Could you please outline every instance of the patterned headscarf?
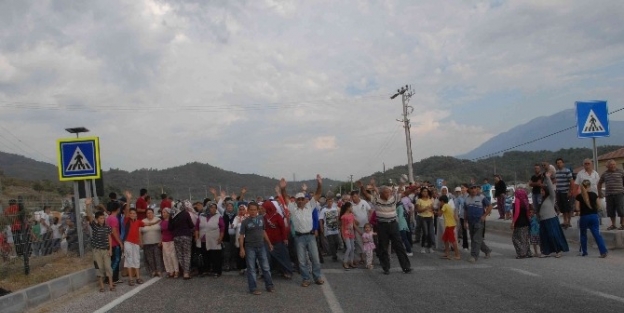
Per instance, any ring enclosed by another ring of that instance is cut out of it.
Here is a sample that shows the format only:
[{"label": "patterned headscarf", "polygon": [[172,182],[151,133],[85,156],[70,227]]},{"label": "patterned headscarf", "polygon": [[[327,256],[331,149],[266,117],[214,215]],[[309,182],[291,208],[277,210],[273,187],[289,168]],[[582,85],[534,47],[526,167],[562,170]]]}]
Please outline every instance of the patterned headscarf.
[{"label": "patterned headscarf", "polygon": [[528,213],[529,206],[529,202],[527,193],[524,189],[520,188],[515,190],[515,204],[514,202],[516,212],[519,212],[521,206],[524,206],[527,210]]}]

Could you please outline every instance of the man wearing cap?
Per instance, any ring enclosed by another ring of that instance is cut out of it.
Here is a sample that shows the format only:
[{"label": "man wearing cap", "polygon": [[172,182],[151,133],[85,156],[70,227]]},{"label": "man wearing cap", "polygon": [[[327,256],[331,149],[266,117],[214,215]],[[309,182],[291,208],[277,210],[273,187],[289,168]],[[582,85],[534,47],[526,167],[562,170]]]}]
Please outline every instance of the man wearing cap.
[{"label": "man wearing cap", "polygon": [[468,196],[467,188],[466,184],[462,184],[461,187],[456,187],[454,191],[455,191],[455,208],[457,208],[457,212],[460,219],[459,227],[457,231],[458,231],[458,238],[463,238],[462,243],[463,249],[467,251],[469,247],[468,243],[468,239],[467,228],[463,226],[465,221],[464,216],[464,206],[466,199]]},{"label": "man wearing cap", "polygon": [[314,227],[318,222],[318,214],[315,209],[318,205],[318,200],[320,199],[322,190],[322,179],[320,175],[316,175],[317,185],[317,189],[311,199],[306,202],[305,194],[300,192],[295,195],[295,199],[296,203],[291,202],[286,192],[287,181],[283,178],[281,179],[279,185],[283,198],[286,199],[286,203],[290,211],[292,224],[290,225],[295,234],[295,241],[300,272],[303,280],[302,286],[307,287],[311,284],[310,275],[310,271],[307,260],[309,255],[312,266],[312,277],[317,285],[321,285],[325,282],[321,277],[321,272],[320,261],[316,238],[319,230]]},{"label": "man wearing cap", "polygon": [[350,195],[351,196],[352,210],[355,217],[358,222],[358,228],[360,228],[360,232],[356,232],[355,245],[355,252],[360,260],[360,264],[364,265],[365,257],[365,252],[363,248],[363,242],[361,233],[364,233],[364,227],[369,221],[370,217],[372,213],[372,209],[368,202],[361,199],[359,195],[359,191],[352,191]]},{"label": "man wearing cap", "polygon": [[393,249],[399,260],[399,262],[404,273],[408,273],[412,272],[412,268],[400,235],[398,225],[396,207],[400,199],[398,192],[402,187],[402,185],[395,191],[391,187],[383,186],[378,189],[375,185],[374,179],[371,179],[370,185],[374,189],[372,194],[367,193],[361,181],[356,182],[360,190],[360,195],[366,200],[371,202],[374,208],[377,219],[378,235],[379,246],[377,248],[384,275],[389,275],[390,263],[388,252],[388,245],[391,243]]},{"label": "man wearing cap", "polygon": [[478,185],[473,184],[470,189],[469,194],[464,203],[464,225],[469,231],[471,239],[471,255],[469,262],[474,263],[478,259],[480,250],[485,253],[485,258],[490,258],[491,249],[483,242],[483,232],[485,219],[490,213],[492,209],[491,204],[484,195],[478,193]]}]

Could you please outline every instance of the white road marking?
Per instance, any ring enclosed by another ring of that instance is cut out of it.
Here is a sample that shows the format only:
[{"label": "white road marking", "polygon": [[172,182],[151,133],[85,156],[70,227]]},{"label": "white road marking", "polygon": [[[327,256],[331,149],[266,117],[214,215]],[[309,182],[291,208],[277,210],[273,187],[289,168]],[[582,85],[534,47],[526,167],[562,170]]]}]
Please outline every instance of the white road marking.
[{"label": "white road marking", "polygon": [[593,290],[582,287],[570,285],[563,285],[569,288],[574,289],[585,292],[597,296],[607,299],[616,301],[622,303],[624,303],[624,298],[617,296],[598,291]]},{"label": "white road marking", "polygon": [[149,280],[143,284],[135,288],[112,301],[105,306],[93,312],[96,313],[103,313],[107,312],[123,302],[124,301],[130,298],[139,292],[155,283],[162,278],[156,277]]},{"label": "white road marking", "polygon": [[534,277],[540,277],[540,275],[531,272],[516,268],[508,268],[511,270],[518,273]]},{"label": "white road marking", "polygon": [[321,287],[323,293],[329,306],[332,313],[344,313],[344,312],[338,300],[329,283],[325,277],[325,282]]}]

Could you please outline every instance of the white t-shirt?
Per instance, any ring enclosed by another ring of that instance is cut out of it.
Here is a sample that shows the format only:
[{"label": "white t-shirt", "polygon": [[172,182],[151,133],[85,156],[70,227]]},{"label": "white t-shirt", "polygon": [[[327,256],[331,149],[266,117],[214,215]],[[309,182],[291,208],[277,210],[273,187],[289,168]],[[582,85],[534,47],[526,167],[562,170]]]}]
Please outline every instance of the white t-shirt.
[{"label": "white t-shirt", "polygon": [[[43,235],[47,233],[48,232],[48,228],[50,225],[50,219],[49,215],[44,212],[41,212],[40,215],[40,234]],[[44,222],[46,226],[48,227],[44,226]]]},{"label": "white t-shirt", "polygon": [[314,225],[313,220],[313,210],[318,206],[318,202],[312,197],[305,205],[302,209],[298,209],[296,203],[292,202],[289,202],[288,206],[291,216],[293,229],[297,232],[304,233],[309,232],[313,229]]},{"label": "white t-shirt", "polygon": [[575,183],[580,186],[583,181],[587,179],[591,182],[590,191],[594,192],[594,193],[598,194],[597,187],[600,176],[597,171],[593,170],[591,175],[587,173],[587,171],[583,169],[583,170],[579,171],[576,178]]},{"label": "white t-shirt", "polygon": [[52,238],[55,239],[60,239],[61,237],[60,228],[60,224],[54,224],[52,225],[51,226],[52,234]]},{"label": "white t-shirt", "polygon": [[363,228],[365,224],[369,222],[369,213],[370,213],[372,209],[370,205],[366,200],[360,199],[360,203],[356,204],[352,201],[352,210],[356,220],[357,220],[359,224],[358,227]]},{"label": "white t-shirt", "polygon": [[339,225],[339,211],[337,210],[337,206],[333,205],[332,208],[324,208],[319,215],[319,220],[324,220],[324,233],[327,237],[327,235],[335,235],[339,234],[340,230]]}]

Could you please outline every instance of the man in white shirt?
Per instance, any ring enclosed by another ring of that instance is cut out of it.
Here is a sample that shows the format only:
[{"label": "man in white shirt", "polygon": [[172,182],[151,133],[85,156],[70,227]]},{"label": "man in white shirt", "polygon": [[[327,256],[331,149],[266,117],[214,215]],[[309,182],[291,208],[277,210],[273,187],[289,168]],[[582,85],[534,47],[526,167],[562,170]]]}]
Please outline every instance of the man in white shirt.
[{"label": "man in white shirt", "polygon": [[360,228],[360,232],[356,232],[355,245],[355,252],[360,258],[360,264],[364,264],[365,258],[365,254],[363,248],[363,243],[361,233],[365,232],[364,231],[364,225],[368,224],[372,213],[372,208],[368,202],[360,198],[359,191],[352,191],[350,195],[352,206],[352,211],[355,217],[358,222],[358,227]]},{"label": "man in white shirt", "polygon": [[40,231],[42,243],[41,246],[41,255],[44,256],[50,254],[51,240],[51,236],[52,234],[50,226],[51,226],[50,217],[50,212],[51,210],[49,206],[44,206],[43,211],[40,215]]},{"label": "man in white shirt", "polygon": [[[600,175],[594,169],[592,160],[587,158],[583,162],[583,169],[578,172],[575,182],[575,186],[580,186],[584,180],[588,179],[591,183],[590,191],[594,192],[594,193],[598,194],[597,186],[600,179]],[[578,192],[574,193],[578,195]]]},{"label": "man in white shirt", "polygon": [[[315,209],[318,205],[318,200],[320,199],[322,190],[322,179],[320,175],[317,175],[317,189],[312,198],[306,202],[305,194],[300,192],[295,195],[295,203],[291,202],[286,190],[287,183],[284,178],[281,179],[279,185],[282,195],[285,200],[291,215],[292,224],[291,225],[295,233],[295,242],[296,246],[300,272],[303,280],[302,287],[307,287],[311,284],[309,263],[312,263],[312,277],[317,285],[321,285],[325,282],[321,277],[320,259],[317,245],[316,236],[318,236],[318,231],[315,227],[315,215]],[[308,256],[311,262],[307,262]]]},{"label": "man in white shirt", "polygon": [[332,257],[333,262],[338,260],[337,251],[340,245],[340,241],[339,212],[333,198],[328,198],[326,201],[326,205],[321,211],[319,217],[320,226],[320,230],[326,239],[328,248],[328,252]]}]

